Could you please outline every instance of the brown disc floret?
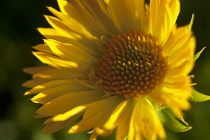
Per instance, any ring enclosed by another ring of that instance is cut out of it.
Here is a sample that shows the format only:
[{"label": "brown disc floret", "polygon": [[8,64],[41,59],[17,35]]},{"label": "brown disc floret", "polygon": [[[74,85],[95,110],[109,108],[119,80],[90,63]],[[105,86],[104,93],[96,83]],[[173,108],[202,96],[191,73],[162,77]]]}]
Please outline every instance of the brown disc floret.
[{"label": "brown disc floret", "polygon": [[140,31],[133,30],[126,33],[123,33],[119,35],[114,36],[110,39],[109,43],[104,46],[103,51],[103,55],[98,64],[98,69],[96,70],[96,74],[101,81],[100,86],[107,92],[111,94],[122,94],[127,98],[131,97],[133,98],[137,98],[141,95],[145,95],[149,93],[163,82],[164,77],[166,74],[168,67],[167,57],[164,54],[162,50],[162,46],[159,44],[157,39],[153,36]]}]

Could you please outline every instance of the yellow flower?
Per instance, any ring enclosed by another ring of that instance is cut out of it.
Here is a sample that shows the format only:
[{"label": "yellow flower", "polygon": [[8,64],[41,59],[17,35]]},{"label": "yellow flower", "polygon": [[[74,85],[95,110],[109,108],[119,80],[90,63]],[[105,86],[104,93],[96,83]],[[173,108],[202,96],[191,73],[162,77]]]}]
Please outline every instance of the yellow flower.
[{"label": "yellow flower", "polygon": [[153,140],[157,138],[163,139],[167,138],[162,124],[164,116],[162,110],[170,108],[173,115],[187,125],[182,116],[182,110],[186,110],[190,108],[188,100],[192,95],[192,87],[191,78],[188,74],[192,70],[194,63],[195,38],[192,34],[191,29],[193,18],[188,26],[177,27],[176,22],[180,9],[180,4],[179,0],[150,0],[150,4],[145,4],[143,0],[72,0],[69,2],[66,0],[58,0],[58,2],[61,12],[49,7],[49,9],[57,18],[50,16],[45,16],[48,22],[54,28],[38,28],[39,32],[45,37],[44,43],[33,47],[36,49],[33,53],[37,58],[49,66],[43,66],[30,68],[26,68],[25,71],[33,75],[33,79],[24,83],[24,86],[32,88],[24,94],[37,94],[30,100],[44,105],[37,111],[37,117],[49,117],[45,122],[46,126],[42,134],[53,133],[70,124],[82,115],[82,120],[77,124],[71,127],[68,132],[73,133],[90,130],[92,129],[90,139],[93,140],[98,136],[109,136],[116,128],[116,139],[140,140],[145,138],[148,140]]}]

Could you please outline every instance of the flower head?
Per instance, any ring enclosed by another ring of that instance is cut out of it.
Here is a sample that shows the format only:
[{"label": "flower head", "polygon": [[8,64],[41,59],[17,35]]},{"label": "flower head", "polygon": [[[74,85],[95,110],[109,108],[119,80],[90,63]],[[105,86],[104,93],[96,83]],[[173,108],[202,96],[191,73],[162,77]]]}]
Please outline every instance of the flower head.
[{"label": "flower head", "polygon": [[30,68],[26,68],[25,71],[33,75],[33,79],[25,83],[24,86],[33,88],[25,93],[27,94],[38,94],[31,99],[34,103],[40,103],[44,105],[37,111],[37,117],[49,117],[45,122],[46,126],[43,132],[45,134],[51,133],[63,128],[82,116],[82,120],[77,124],[71,127],[68,132],[73,133],[90,130],[92,130],[90,139],[93,140],[98,136],[106,136],[111,134],[116,128],[116,140],[126,139],[130,140],[139,139],[144,139],[153,140],[157,138],[163,139],[166,137],[162,123],[164,115],[164,108],[170,109],[172,114],[183,122],[187,124],[182,117],[182,110],[186,110],[190,108],[188,100],[192,95],[191,78],[188,74],[193,69],[194,61],[195,39],[191,32],[192,20],[188,26],[176,27],[176,22],[180,9],[180,4],[179,0],[151,0],[148,5],[144,3],[144,0],[90,0],[58,0],[58,2],[61,12],[49,7],[48,8],[57,18],[50,16],[45,16],[47,20],[53,28],[38,28],[39,32],[45,37],[44,43],[33,47],[36,49],[33,53],[37,58],[49,66],[43,66]]}]

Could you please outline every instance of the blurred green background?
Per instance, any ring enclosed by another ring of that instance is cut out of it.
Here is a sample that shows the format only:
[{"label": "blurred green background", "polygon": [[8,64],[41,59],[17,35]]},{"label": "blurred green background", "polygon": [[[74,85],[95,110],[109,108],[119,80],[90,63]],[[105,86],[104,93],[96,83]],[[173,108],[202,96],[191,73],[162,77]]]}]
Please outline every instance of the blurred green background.
[{"label": "blurred green background", "polygon": [[[70,135],[66,134],[68,127],[65,129],[50,135],[41,135],[41,132],[44,126],[42,124],[45,119],[37,119],[33,118],[36,111],[40,106],[40,105],[32,103],[29,99],[32,97],[28,96],[23,96],[24,92],[28,89],[21,87],[22,83],[30,78],[30,76],[22,72],[23,67],[35,66],[38,64],[38,60],[31,54],[31,47],[41,43],[43,38],[36,30],[37,27],[49,27],[48,23],[44,20],[43,14],[50,14],[46,8],[46,6],[51,6],[58,9],[56,0],[17,0],[19,1],[11,0],[1,0],[0,3],[0,76],[0,140],[77,140],[88,139],[88,135],[86,132],[78,134]],[[199,83],[194,87],[201,92],[210,95],[210,85],[209,87],[210,79],[210,32],[210,0],[182,0],[181,14],[179,15],[178,22],[179,26],[189,23],[192,13],[195,13],[195,19],[193,29],[195,35],[197,39],[197,51],[201,50],[205,45],[207,47],[200,58],[196,63],[195,68],[191,73],[195,75],[194,82]],[[193,129],[184,133],[175,133],[167,130],[168,138],[170,140],[199,140],[197,139],[206,140],[210,140],[210,101],[206,102],[200,103],[192,103],[192,110],[185,112],[185,118],[189,124],[193,126]],[[115,140],[113,135],[105,139]],[[98,138],[101,140],[105,138]]]}]

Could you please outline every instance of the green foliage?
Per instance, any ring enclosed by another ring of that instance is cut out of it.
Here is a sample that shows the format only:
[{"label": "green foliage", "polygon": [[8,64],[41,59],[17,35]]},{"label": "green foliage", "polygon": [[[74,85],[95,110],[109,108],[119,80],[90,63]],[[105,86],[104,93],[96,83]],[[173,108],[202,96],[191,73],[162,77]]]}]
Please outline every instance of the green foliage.
[{"label": "green foliage", "polygon": [[190,99],[191,101],[198,102],[203,102],[209,100],[210,100],[210,96],[203,94],[195,90],[193,90],[192,97]]},{"label": "green foliage", "polygon": [[161,121],[165,127],[173,131],[178,132],[184,132],[190,130],[192,127],[187,124],[183,119],[184,118],[179,119],[175,117],[175,116],[171,110],[170,108],[166,107],[158,111],[158,114]]},{"label": "green foliage", "polygon": [[195,59],[193,60],[197,60],[200,56],[202,52],[203,52],[206,47],[205,46],[202,50],[195,54],[193,58]]}]

